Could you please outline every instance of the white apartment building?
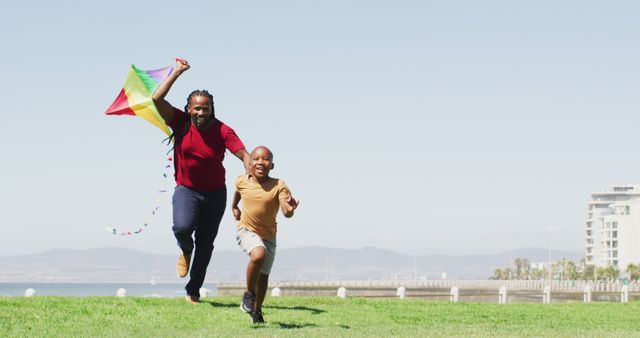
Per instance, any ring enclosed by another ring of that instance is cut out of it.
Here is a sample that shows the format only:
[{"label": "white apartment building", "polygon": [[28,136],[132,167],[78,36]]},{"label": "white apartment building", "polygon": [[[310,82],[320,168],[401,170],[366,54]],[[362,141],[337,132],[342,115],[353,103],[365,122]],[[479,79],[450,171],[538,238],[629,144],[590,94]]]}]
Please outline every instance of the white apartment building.
[{"label": "white apartment building", "polygon": [[586,264],[602,267],[612,265],[617,267],[621,272],[626,270],[628,263],[640,264],[640,185],[612,185],[602,192],[592,193],[588,205],[586,225]]}]

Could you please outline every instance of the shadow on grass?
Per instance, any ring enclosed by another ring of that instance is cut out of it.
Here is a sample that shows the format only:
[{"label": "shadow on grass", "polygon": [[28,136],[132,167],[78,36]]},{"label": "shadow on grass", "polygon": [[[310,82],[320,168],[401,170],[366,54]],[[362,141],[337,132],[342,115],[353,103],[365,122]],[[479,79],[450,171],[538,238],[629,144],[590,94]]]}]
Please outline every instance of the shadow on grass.
[{"label": "shadow on grass", "polygon": [[202,303],[207,303],[213,307],[220,308],[239,308],[239,303],[238,305],[234,304],[225,303],[221,303],[213,301],[202,301]]},{"label": "shadow on grass", "polygon": [[[304,311],[308,311],[312,314],[316,314],[325,313],[326,311],[324,310],[302,306],[293,306],[289,307],[279,306],[265,306],[265,308],[269,308],[283,310]],[[223,303],[212,301],[201,301],[201,303],[206,303],[213,307],[220,308],[239,308],[241,304],[231,303]]]},{"label": "shadow on grass", "polygon": [[300,329],[312,327],[317,327],[318,325],[310,323],[301,323],[303,324],[297,323],[293,324],[289,323],[275,322],[270,323],[261,325],[254,325],[253,328],[256,329],[267,327],[271,325],[276,325],[280,327],[278,328],[285,329]]},{"label": "shadow on grass", "polygon": [[302,306],[283,307],[281,306],[265,306],[265,308],[270,308],[282,310],[290,310],[299,311],[299,310],[312,312],[310,313],[312,314],[316,314],[325,313],[326,311],[324,310]]}]

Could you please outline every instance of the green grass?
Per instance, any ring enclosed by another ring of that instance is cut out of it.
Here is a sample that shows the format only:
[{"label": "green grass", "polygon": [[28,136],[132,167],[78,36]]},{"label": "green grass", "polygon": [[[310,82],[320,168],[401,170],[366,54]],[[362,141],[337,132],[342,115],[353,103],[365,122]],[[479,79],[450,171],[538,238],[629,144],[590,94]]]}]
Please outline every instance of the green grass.
[{"label": "green grass", "polygon": [[613,336],[640,336],[640,303],[544,304],[505,304],[433,302],[416,299],[388,299],[320,297],[268,297],[264,309],[266,325],[253,326],[248,315],[239,310],[239,297],[224,297],[210,298],[198,305],[187,304],[183,299],[94,297],[0,297],[0,337],[203,337],[274,336],[283,337],[312,336],[421,337],[432,336],[590,336],[594,337]]}]

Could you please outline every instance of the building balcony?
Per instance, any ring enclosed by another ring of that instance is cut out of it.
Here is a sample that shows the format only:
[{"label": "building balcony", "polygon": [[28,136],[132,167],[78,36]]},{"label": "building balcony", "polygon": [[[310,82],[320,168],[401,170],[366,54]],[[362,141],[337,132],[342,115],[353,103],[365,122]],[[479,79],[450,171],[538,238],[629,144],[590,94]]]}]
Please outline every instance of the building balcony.
[{"label": "building balcony", "polygon": [[612,200],[592,200],[588,202],[588,205],[608,205],[616,202]]},{"label": "building balcony", "polygon": [[613,195],[634,194],[638,194],[640,191],[640,184],[613,184],[608,186],[600,191],[594,192],[590,195],[595,196],[608,196]]}]

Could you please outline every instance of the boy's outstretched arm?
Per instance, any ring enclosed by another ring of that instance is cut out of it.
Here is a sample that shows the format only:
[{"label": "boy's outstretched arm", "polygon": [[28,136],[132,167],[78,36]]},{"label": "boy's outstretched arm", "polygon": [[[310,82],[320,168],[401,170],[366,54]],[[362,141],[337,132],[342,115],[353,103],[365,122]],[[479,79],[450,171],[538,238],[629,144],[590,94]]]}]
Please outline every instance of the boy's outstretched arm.
[{"label": "boy's outstretched arm", "polygon": [[176,67],[164,81],[160,83],[152,95],[152,99],[157,108],[159,113],[164,120],[168,123],[173,119],[174,113],[174,109],[172,105],[164,99],[174,83],[182,73],[189,69],[190,67],[189,63],[185,60],[176,57]]},{"label": "boy's outstretched arm", "polygon": [[288,218],[292,217],[294,214],[295,209],[299,206],[299,201],[297,201],[289,194],[287,198],[283,199],[280,200],[280,204],[281,210],[284,216]]},{"label": "boy's outstretched arm", "polygon": [[235,220],[240,221],[241,216],[241,212],[239,208],[238,209],[238,204],[241,198],[241,196],[239,192],[237,191],[235,191],[232,202],[232,212]]}]

